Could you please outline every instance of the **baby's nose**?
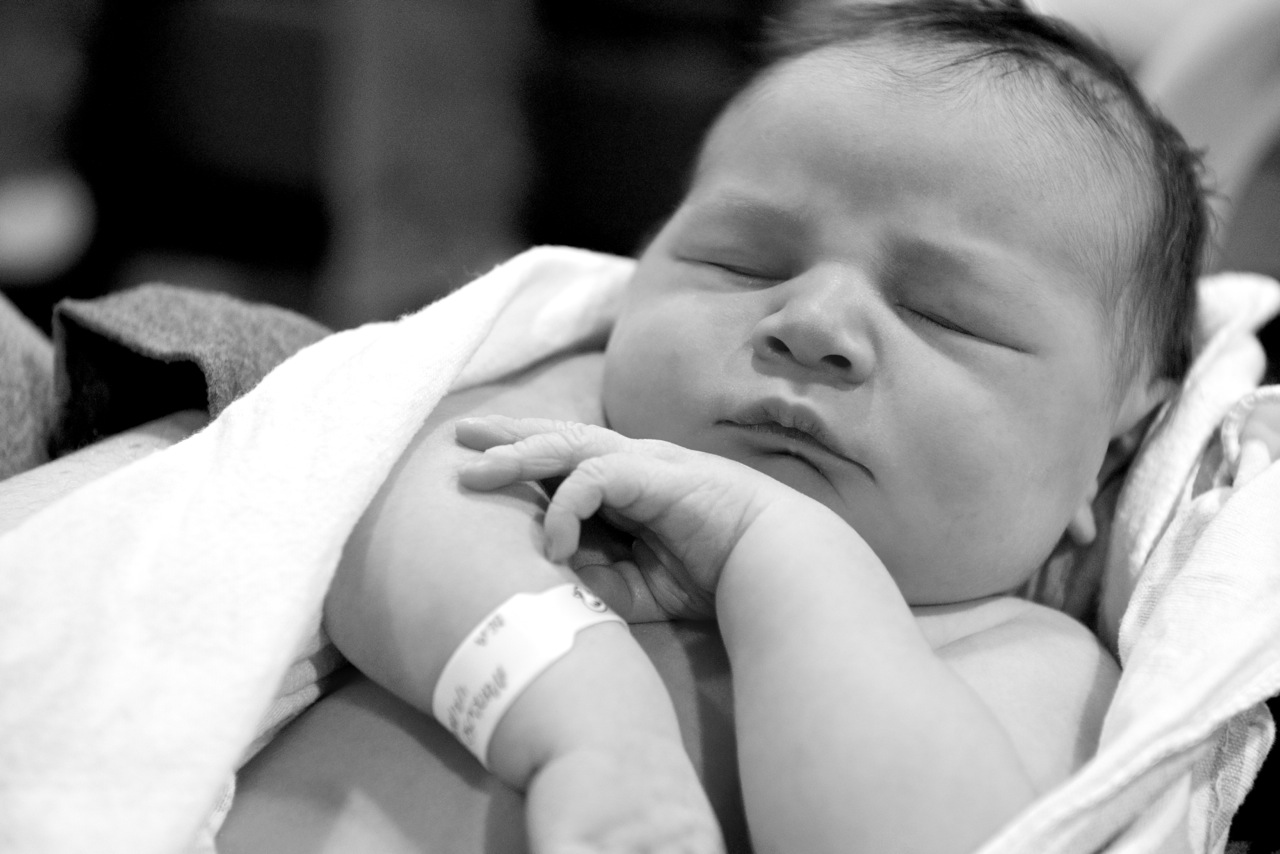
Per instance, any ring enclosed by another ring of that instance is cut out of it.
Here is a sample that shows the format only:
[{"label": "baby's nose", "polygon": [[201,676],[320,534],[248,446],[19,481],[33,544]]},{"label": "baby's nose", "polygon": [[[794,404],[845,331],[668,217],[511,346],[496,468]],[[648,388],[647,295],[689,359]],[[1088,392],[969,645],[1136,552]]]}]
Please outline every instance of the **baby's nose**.
[{"label": "baby's nose", "polygon": [[850,373],[853,367],[852,360],[847,356],[837,352],[822,354],[823,349],[836,349],[819,346],[815,349],[805,345],[810,342],[798,340],[799,336],[791,335],[794,345],[789,345],[783,338],[773,335],[768,335],[763,338],[763,346],[773,358],[790,359],[807,366],[814,366],[839,375]]},{"label": "baby's nose", "polygon": [[754,330],[752,344],[756,357],[773,364],[788,365],[842,383],[862,383],[868,378],[874,366],[874,349],[867,312],[866,295],[858,295],[856,285],[833,278],[811,277],[809,281],[797,280],[782,284],[785,299],[776,310],[763,319]]}]

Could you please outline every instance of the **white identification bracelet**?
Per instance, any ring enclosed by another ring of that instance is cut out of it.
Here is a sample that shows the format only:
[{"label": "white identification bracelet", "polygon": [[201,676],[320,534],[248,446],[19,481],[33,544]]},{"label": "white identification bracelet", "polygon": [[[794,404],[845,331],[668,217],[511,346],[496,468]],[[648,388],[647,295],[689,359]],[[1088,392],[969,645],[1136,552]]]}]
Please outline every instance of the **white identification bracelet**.
[{"label": "white identification bracelet", "polygon": [[432,715],[485,765],[489,742],[497,725],[512,703],[537,676],[571,650],[579,630],[604,622],[626,622],[587,589],[578,584],[563,584],[539,593],[517,593],[484,618],[457,648],[445,665],[433,692]]}]

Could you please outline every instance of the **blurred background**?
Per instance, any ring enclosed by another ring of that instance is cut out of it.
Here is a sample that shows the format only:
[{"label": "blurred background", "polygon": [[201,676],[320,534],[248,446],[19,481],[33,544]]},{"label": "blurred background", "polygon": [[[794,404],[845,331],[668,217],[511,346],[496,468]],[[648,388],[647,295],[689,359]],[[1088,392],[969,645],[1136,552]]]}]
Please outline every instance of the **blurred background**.
[{"label": "blurred background", "polygon": [[758,61],[757,36],[771,0],[367,0],[0,0],[0,288],[44,327],[53,301],[156,279],[222,290],[303,310],[338,328],[417,308],[532,243],[564,243],[626,254],[674,204],[701,131]]},{"label": "blurred background", "polygon": [[[813,0],[0,0],[0,290],[47,332],[53,303],[64,296],[89,297],[157,279],[298,309],[335,328],[396,316],[431,301],[526,246],[548,242],[630,254],[676,203],[700,136],[717,111],[759,63],[762,25],[785,2],[833,2]],[[1222,195],[1214,203],[1225,228],[1212,266],[1280,275],[1280,0],[1032,0],[1037,7],[1073,20],[1108,44],[1197,145],[1207,145]],[[1280,844],[1273,808],[1280,770],[1271,762],[1236,825],[1274,851]],[[1272,356],[1272,380],[1280,379],[1280,323],[1262,332]]]},{"label": "blurred background", "polygon": [[[301,310],[336,328],[397,315],[426,303],[531,243],[559,243],[630,254],[678,199],[688,164],[706,124],[758,62],[761,27],[781,0],[0,0],[0,288],[38,324],[47,328],[51,304],[62,296],[90,296],[152,279],[213,289]],[[1265,146],[1245,188],[1231,202],[1231,226],[1214,265],[1280,275],[1280,137]],[[1045,10],[1084,20],[1130,64],[1139,67],[1181,16],[1216,0],[1039,0]]]}]

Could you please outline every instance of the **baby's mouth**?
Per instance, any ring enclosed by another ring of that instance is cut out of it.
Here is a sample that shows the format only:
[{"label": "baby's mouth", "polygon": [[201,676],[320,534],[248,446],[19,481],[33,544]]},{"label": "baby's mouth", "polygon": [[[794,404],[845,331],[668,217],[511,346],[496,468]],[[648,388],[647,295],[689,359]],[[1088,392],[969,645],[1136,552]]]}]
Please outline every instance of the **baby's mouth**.
[{"label": "baby's mouth", "polygon": [[[832,464],[832,451],[805,431],[773,422],[746,423],[734,421],[721,421],[722,425],[730,427],[733,431],[751,434],[746,442],[750,450],[749,455],[741,460],[754,468],[760,467],[751,459],[766,460],[791,460],[829,482],[828,470]],[[764,468],[765,473],[775,473],[770,469]]]},{"label": "baby's mouth", "polygon": [[825,441],[825,429],[818,417],[804,410],[791,407],[779,408],[770,402],[766,402],[717,423],[760,436],[760,441],[771,454],[796,458],[821,472],[834,461],[855,466],[874,481],[874,476],[868,468]]},{"label": "baby's mouth", "polygon": [[776,422],[767,421],[755,423],[747,423],[731,422],[735,426],[748,431],[777,436],[805,445],[815,447],[829,454],[838,455],[814,436],[798,428],[785,426]]},{"label": "baby's mouth", "polygon": [[736,430],[758,435],[762,438],[758,442],[771,455],[793,457],[816,469],[820,469],[818,462],[822,457],[843,459],[844,458],[810,433],[798,427],[787,426],[774,421],[744,421],[729,420],[719,422]]}]

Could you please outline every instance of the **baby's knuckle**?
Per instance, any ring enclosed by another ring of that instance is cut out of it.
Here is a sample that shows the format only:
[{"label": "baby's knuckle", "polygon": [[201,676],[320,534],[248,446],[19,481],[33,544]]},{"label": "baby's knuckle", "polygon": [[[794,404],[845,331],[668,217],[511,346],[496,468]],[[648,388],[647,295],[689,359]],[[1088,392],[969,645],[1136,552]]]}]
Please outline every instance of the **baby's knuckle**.
[{"label": "baby's knuckle", "polygon": [[581,443],[572,434],[562,431],[543,433],[537,438],[539,446],[546,449],[548,454],[559,459],[567,459],[573,457]]},{"label": "baby's knuckle", "polygon": [[566,421],[557,423],[557,433],[577,445],[583,446],[591,444],[595,436],[596,427],[580,422],[572,422]]},{"label": "baby's knuckle", "polygon": [[611,478],[613,466],[613,462],[606,456],[594,456],[584,459],[577,467],[577,472],[584,477],[596,482],[605,482]]},{"label": "baby's knuckle", "polygon": [[689,454],[688,450],[667,441],[652,439],[646,439],[636,442],[639,450],[650,456],[669,461],[678,461]]},{"label": "baby's knuckle", "polygon": [[534,435],[545,429],[546,423],[543,419],[528,417],[518,417],[498,416],[506,425],[517,431],[526,435]]}]

